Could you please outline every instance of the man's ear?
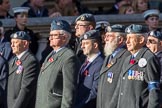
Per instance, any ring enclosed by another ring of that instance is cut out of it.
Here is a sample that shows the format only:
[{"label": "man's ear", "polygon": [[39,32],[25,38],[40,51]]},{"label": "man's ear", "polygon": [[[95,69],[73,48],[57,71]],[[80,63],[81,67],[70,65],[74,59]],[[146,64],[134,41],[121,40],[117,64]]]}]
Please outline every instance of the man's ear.
[{"label": "man's ear", "polygon": [[96,42],[94,42],[93,46],[95,47],[93,48],[98,48],[98,43]]},{"label": "man's ear", "polygon": [[139,39],[139,43],[141,44],[146,43],[145,38],[144,36],[140,36]]}]

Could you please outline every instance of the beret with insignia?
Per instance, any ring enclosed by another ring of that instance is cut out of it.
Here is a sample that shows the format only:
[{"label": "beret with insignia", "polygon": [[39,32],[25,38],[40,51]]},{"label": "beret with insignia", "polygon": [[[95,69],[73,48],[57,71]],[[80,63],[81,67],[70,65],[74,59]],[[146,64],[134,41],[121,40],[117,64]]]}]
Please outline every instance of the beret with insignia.
[{"label": "beret with insignia", "polygon": [[51,31],[54,30],[64,30],[70,33],[71,33],[71,26],[70,25],[67,21],[63,20],[53,20],[51,24]]},{"label": "beret with insignia", "polygon": [[114,24],[116,25],[108,26],[107,25],[106,32],[118,32],[125,33],[125,26],[120,24]]},{"label": "beret with insignia", "polygon": [[128,26],[125,30],[125,32],[129,34],[132,33],[147,33],[147,28],[146,27],[141,25],[132,24]]},{"label": "beret with insignia", "polygon": [[17,39],[26,40],[30,41],[31,39],[31,38],[26,32],[22,31],[18,31],[18,32],[11,34],[10,38],[11,37],[13,39]]},{"label": "beret with insignia", "polygon": [[105,21],[98,21],[97,23],[96,21],[96,25],[95,29],[100,31],[101,30],[105,30],[106,27],[110,25],[109,22]]},{"label": "beret with insignia", "polygon": [[76,18],[75,22],[80,21],[85,21],[94,22],[95,24],[95,20],[94,15],[87,13],[83,13],[85,14],[82,14]]},{"label": "beret with insignia", "polygon": [[162,33],[159,31],[150,31],[148,34],[148,36],[152,36],[160,40],[162,40]]},{"label": "beret with insignia", "polygon": [[80,38],[80,42],[81,40],[92,39],[100,39],[101,38],[100,33],[99,31],[95,30],[91,30],[87,32]]}]

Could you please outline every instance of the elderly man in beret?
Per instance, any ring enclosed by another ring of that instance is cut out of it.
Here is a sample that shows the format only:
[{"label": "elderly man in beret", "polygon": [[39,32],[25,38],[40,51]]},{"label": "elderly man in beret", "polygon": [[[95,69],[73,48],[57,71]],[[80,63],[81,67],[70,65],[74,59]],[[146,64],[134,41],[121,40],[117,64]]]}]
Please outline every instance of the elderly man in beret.
[{"label": "elderly man in beret", "polygon": [[78,92],[76,96],[76,103],[75,108],[96,108],[96,104],[97,90],[99,78],[99,73],[103,63],[104,59],[104,57],[101,51],[102,49],[101,41],[101,37],[99,31],[93,30],[91,30],[87,32],[83,35],[83,37],[81,41],[81,48],[83,49],[83,53],[86,57],[86,60],[82,66],[80,70],[79,77]]},{"label": "elderly man in beret", "polygon": [[34,55],[30,52],[29,47],[30,41],[30,37],[27,33],[23,31],[18,31],[20,32],[13,33],[11,36],[11,44],[12,50],[15,55],[15,57],[9,61],[9,71],[7,89],[7,108],[34,108],[35,101],[36,87],[37,79],[39,72],[39,64]]},{"label": "elderly man in beret", "polygon": [[49,35],[50,45],[53,49],[51,53],[47,56],[41,68],[40,74],[38,80],[37,89],[36,104],[35,108],[74,108],[74,104],[76,93],[78,74],[80,68],[80,64],[79,60],[74,53],[68,46],[69,41],[71,37],[71,28],[68,22],[67,22],[63,20],[54,20],[51,24],[50,37]]},{"label": "elderly man in beret", "polygon": [[138,25],[132,24],[126,28],[127,38],[126,43],[128,51],[130,51],[131,55],[126,58],[123,62],[123,64],[117,87],[117,88],[114,94],[117,95],[115,99],[114,97],[112,102],[117,103],[117,108],[160,108],[160,104],[159,99],[160,101],[160,94],[159,96],[160,90],[159,86],[160,80],[160,64],[158,60],[154,54],[146,47],[145,48],[147,33],[146,35],[147,30],[142,25]]},{"label": "elderly man in beret", "polygon": [[116,88],[118,80],[119,77],[121,72],[121,68],[123,64],[124,59],[130,54],[126,49],[125,41],[126,41],[125,27],[124,25],[116,24],[115,25],[109,26],[106,28],[105,41],[105,45],[104,50],[106,57],[103,64],[102,68],[100,72],[100,80],[98,88],[97,101],[97,108],[112,108],[114,107],[110,107],[110,102],[112,98],[114,92]]},{"label": "elderly man in beret", "polygon": [[151,9],[146,11],[143,13],[144,20],[145,18],[145,23],[148,27],[148,31],[157,30],[161,30],[159,27],[159,17],[160,13],[159,10],[155,9]]},{"label": "elderly man in beret", "polygon": [[83,53],[83,52],[81,48],[81,44],[79,40],[81,39],[85,32],[86,32],[90,30],[96,29],[95,28],[96,24],[95,19],[93,15],[88,13],[85,13],[81,15],[76,18],[75,23],[75,34],[76,38],[75,49],[76,54],[79,58],[81,62],[82,63],[83,63],[86,57],[85,56]]}]

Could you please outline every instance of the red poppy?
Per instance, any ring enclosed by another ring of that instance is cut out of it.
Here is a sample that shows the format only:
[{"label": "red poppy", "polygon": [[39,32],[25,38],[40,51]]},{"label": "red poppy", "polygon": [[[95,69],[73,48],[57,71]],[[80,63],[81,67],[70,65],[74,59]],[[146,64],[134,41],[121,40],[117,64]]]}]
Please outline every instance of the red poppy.
[{"label": "red poppy", "polygon": [[21,65],[21,61],[19,60],[17,60],[16,63],[17,66]]},{"label": "red poppy", "polygon": [[53,57],[49,58],[49,60],[47,61],[52,62],[55,60],[52,58]]},{"label": "red poppy", "polygon": [[134,64],[135,62],[134,58],[133,60],[132,58],[130,61],[130,64]]},{"label": "red poppy", "polygon": [[88,70],[85,70],[83,74],[85,75],[83,76],[88,76],[89,74]]}]

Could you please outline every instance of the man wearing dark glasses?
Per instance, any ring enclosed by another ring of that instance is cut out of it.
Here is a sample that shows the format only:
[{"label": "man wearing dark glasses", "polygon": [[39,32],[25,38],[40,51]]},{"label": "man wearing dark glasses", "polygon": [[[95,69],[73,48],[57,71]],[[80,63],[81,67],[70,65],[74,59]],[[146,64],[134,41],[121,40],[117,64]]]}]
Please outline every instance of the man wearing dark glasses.
[{"label": "man wearing dark glasses", "polygon": [[[147,44],[146,44],[149,49],[157,56],[160,61],[161,65],[161,70],[162,68],[162,33],[158,31],[151,31],[150,33],[149,31],[147,42]],[[162,87],[162,70],[161,72],[161,76],[160,81]]]}]

